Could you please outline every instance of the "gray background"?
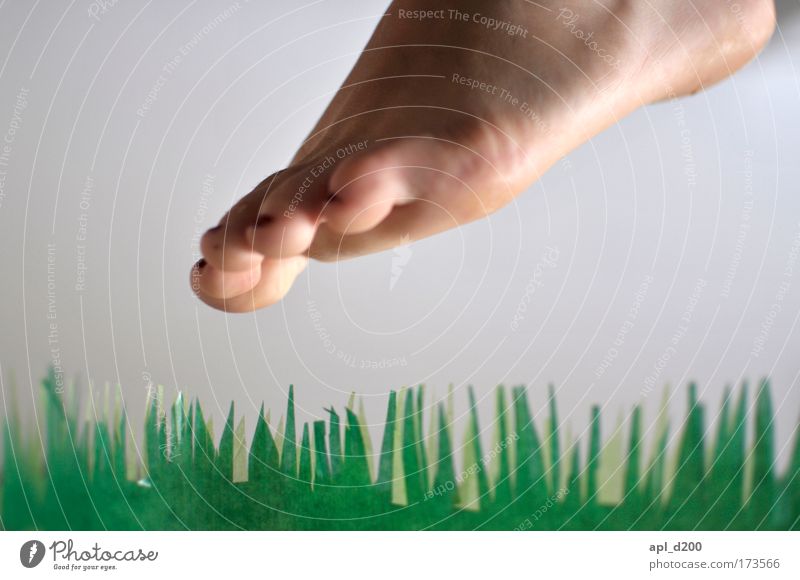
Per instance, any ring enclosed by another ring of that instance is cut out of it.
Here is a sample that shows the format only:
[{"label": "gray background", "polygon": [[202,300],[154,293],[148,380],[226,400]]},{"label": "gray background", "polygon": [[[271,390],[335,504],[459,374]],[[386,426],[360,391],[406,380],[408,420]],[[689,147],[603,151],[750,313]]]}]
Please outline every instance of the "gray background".
[{"label": "gray background", "polygon": [[[161,383],[171,398],[179,388],[199,398],[218,423],[233,399],[250,424],[262,399],[275,417],[283,412],[288,383],[295,383],[302,420],[322,415],[324,405],[344,406],[351,390],[361,394],[370,420],[382,421],[388,389],[426,383],[429,403],[443,398],[452,383],[457,416],[466,410],[466,385],[474,384],[488,426],[495,384],[529,384],[536,411],[543,408],[548,383],[555,385],[562,413],[577,435],[585,428],[592,403],[606,406],[605,431],[644,399],[646,419],[652,419],[668,383],[671,414],[678,419],[685,406],[685,382],[696,379],[713,419],[725,386],[772,377],[781,449],[800,413],[798,382],[800,272],[800,76],[800,21],[797,2],[780,4],[780,26],[766,52],[735,77],[693,98],[646,107],[577,149],[512,204],[489,219],[398,250],[337,264],[312,264],[283,304],[250,315],[228,316],[205,307],[190,294],[187,270],[197,255],[197,237],[261,178],[285,165],[353,63],[386,5],[379,2],[119,2],[92,19],[92,2],[0,1],[0,139],[13,133],[0,202],[0,357],[5,401],[14,381],[22,404],[28,407],[48,363],[61,364],[67,381],[120,384],[134,426],[140,426],[148,384]],[[76,289],[82,265],[85,285]]]}]

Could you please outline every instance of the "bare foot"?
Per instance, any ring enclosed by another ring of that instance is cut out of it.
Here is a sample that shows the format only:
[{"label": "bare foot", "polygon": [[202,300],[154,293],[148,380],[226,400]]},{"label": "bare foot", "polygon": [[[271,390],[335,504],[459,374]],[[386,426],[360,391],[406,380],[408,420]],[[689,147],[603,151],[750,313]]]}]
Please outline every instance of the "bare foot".
[{"label": "bare foot", "polygon": [[273,304],[283,297],[310,258],[331,261],[380,251],[482,218],[508,203],[560,158],[598,132],[643,104],[697,91],[729,75],[755,56],[768,40],[774,28],[773,0],[690,0],[514,1],[468,0],[431,3],[411,0],[393,3],[339,92],[288,168],[267,178],[234,206],[218,225],[204,235],[201,246],[204,258],[192,268],[192,286],[206,304],[232,312],[245,312]]}]

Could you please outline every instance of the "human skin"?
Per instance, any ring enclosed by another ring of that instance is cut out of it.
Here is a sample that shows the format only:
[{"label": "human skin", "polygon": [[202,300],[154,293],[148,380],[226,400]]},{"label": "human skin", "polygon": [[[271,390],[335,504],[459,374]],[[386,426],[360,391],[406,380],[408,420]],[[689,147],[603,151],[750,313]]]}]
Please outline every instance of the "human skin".
[{"label": "human skin", "polygon": [[239,201],[201,241],[202,259],[191,268],[192,289],[207,305],[230,312],[248,312],[280,301],[310,259],[333,261],[378,252],[481,219],[510,202],[564,155],[639,107],[659,100],[692,94],[728,76],[756,56],[771,36],[775,23],[773,0],[579,0],[530,2],[477,0],[432,2],[406,0],[393,2],[352,70],[288,168],[270,176]]}]

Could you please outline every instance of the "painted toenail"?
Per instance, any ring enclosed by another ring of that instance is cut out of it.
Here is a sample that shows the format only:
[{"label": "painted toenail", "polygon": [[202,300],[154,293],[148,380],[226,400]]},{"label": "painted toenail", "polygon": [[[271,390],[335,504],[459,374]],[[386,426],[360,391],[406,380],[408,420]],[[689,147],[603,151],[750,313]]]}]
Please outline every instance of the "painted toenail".
[{"label": "painted toenail", "polygon": [[258,217],[254,227],[257,228],[265,226],[273,222],[274,218],[270,215],[263,215]]},{"label": "painted toenail", "polygon": [[197,264],[197,268],[200,269],[204,268],[207,264],[207,263],[206,259],[203,258],[199,260]]}]

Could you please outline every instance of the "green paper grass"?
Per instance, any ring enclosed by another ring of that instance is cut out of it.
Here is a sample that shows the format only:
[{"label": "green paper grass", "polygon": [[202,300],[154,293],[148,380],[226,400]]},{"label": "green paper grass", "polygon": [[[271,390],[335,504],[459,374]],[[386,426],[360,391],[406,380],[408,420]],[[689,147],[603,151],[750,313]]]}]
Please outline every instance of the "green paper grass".
[{"label": "green paper grass", "polygon": [[[244,421],[237,422],[232,404],[218,442],[198,402],[188,403],[181,394],[168,409],[160,395],[148,403],[144,434],[144,464],[137,463],[122,405],[92,415],[101,418],[79,421],[76,398],[59,396],[52,371],[42,384],[44,396],[37,412],[44,414],[45,432],[24,426],[13,409],[8,414],[4,434],[0,527],[7,530],[226,530],[249,529],[284,530],[662,530],[800,530],[800,435],[796,428],[788,469],[776,472],[773,412],[768,384],[763,381],[751,403],[744,386],[736,396],[726,391],[714,434],[707,431],[705,409],[690,384],[688,414],[675,433],[670,432],[664,411],[653,430],[644,426],[640,407],[634,408],[625,434],[619,430],[603,440],[600,408],[593,408],[585,442],[570,440],[559,420],[555,397],[550,389],[546,422],[533,420],[524,388],[497,389],[495,435],[490,448],[484,448],[474,394],[470,389],[470,408],[463,445],[455,443],[448,410],[441,403],[424,410],[422,388],[391,392],[375,466],[362,412],[327,410],[329,419],[296,425],[293,387],[289,390],[287,414],[276,432],[261,408],[250,445],[244,441]],[[423,429],[424,412],[431,427]]]}]

